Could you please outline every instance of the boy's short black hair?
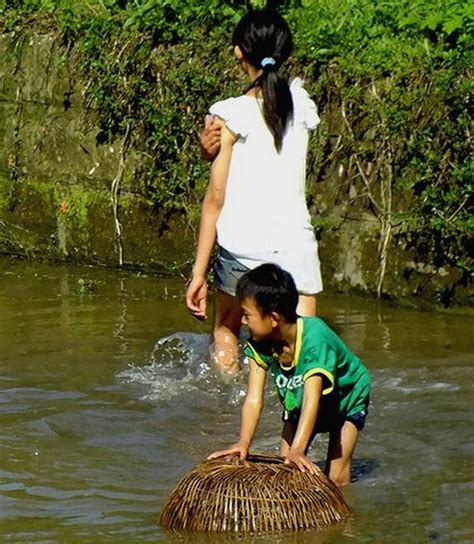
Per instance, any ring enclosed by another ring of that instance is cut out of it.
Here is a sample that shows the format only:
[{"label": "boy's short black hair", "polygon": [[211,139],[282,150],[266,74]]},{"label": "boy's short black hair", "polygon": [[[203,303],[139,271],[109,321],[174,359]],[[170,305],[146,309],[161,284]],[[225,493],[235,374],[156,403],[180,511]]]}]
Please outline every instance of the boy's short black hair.
[{"label": "boy's short black hair", "polygon": [[259,266],[254,269],[247,272],[239,279],[236,289],[237,298],[241,301],[247,298],[253,298],[258,306],[266,316],[272,312],[276,312],[280,314],[285,318],[287,322],[294,323],[297,317],[296,310],[299,296],[295,283],[291,274],[284,270],[278,265],[270,263],[266,263]]}]

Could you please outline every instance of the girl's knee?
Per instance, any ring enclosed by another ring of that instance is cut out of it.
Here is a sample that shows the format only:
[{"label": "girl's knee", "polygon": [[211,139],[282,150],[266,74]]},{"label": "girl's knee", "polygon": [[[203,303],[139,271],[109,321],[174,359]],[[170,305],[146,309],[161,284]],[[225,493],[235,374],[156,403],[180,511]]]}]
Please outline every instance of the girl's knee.
[{"label": "girl's knee", "polygon": [[235,374],[240,370],[239,359],[239,354],[238,337],[234,334],[226,327],[216,327],[214,331],[214,345],[212,346],[211,359],[214,364],[222,371],[229,374]]},{"label": "girl's knee", "polygon": [[238,338],[239,330],[235,328],[220,324],[215,324],[213,334],[215,343],[237,347],[238,343]]}]

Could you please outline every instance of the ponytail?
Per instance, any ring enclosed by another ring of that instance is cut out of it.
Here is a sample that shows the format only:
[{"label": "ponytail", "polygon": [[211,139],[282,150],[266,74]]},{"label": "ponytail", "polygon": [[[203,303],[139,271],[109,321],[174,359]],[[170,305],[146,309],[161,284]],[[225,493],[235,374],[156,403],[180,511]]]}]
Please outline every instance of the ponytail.
[{"label": "ponytail", "polygon": [[233,44],[239,46],[247,61],[256,68],[263,70],[261,75],[257,77],[247,91],[254,87],[260,88],[263,96],[263,114],[265,122],[273,136],[275,146],[278,152],[281,151],[283,140],[287,125],[293,119],[293,102],[287,79],[280,74],[279,68],[291,53],[293,44],[290,30],[285,20],[275,12],[269,9],[249,11],[240,21],[234,31],[233,38]]},{"label": "ponytail", "polygon": [[292,120],[293,114],[293,103],[291,93],[286,79],[281,76],[277,71],[264,71],[262,78],[263,110],[264,119],[273,136],[276,149],[281,152],[283,138],[287,125]]}]

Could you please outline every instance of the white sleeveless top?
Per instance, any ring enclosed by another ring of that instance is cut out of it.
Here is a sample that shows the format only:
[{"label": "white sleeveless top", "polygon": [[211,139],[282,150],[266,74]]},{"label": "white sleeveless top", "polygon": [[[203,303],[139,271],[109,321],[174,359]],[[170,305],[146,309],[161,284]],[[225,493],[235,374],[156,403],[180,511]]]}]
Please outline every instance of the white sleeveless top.
[{"label": "white sleeveless top", "polygon": [[[234,255],[236,259],[251,268],[262,262],[279,262],[275,257],[276,253],[291,255],[287,260],[294,260],[293,254],[301,255],[301,264],[308,258],[315,264],[309,268],[318,270],[310,276],[319,275],[319,261],[317,255],[317,246],[305,199],[306,160],[309,130],[314,130],[320,121],[316,106],[302,86],[302,80],[296,77],[290,85],[294,110],[293,121],[287,126],[280,154],[275,147],[273,137],[263,118],[261,99],[244,95],[217,102],[210,107],[210,113],[223,119],[230,130],[239,137],[233,147],[226,189],[225,201],[217,222],[217,236],[218,244]],[[312,282],[308,292],[315,292],[323,289],[319,278],[315,287]]]}]

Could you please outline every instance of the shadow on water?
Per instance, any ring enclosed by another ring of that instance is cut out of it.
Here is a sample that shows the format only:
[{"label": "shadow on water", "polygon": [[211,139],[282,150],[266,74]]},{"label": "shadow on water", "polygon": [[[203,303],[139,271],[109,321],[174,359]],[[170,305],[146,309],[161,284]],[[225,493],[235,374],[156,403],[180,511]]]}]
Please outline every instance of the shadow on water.
[{"label": "shadow on water", "polygon": [[380,467],[380,462],[375,459],[362,459],[354,458],[353,461],[351,471],[351,483],[357,482],[367,476],[371,474],[375,471]]}]

